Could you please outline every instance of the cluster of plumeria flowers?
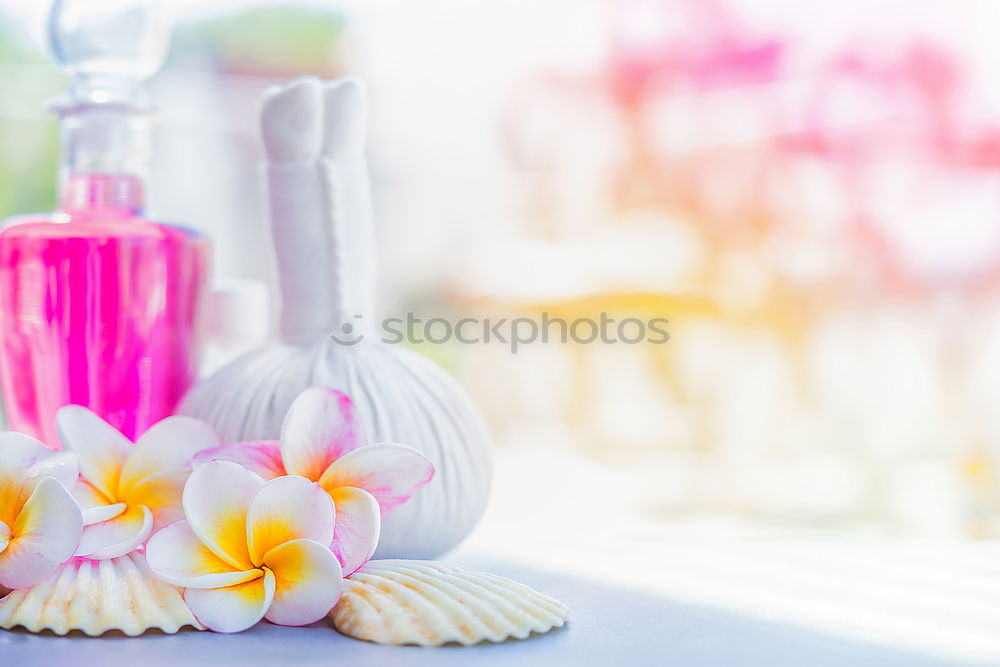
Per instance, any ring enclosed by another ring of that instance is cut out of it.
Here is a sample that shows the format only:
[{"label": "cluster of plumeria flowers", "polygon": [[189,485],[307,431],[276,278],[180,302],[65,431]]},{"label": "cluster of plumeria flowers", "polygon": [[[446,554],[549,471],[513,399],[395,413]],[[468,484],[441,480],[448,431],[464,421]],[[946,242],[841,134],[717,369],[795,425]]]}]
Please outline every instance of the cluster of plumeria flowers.
[{"label": "cluster of plumeria flowers", "polygon": [[211,427],[197,419],[175,415],[156,424],[133,443],[95,414],[80,406],[66,406],[59,411],[56,424],[65,450],[54,452],[31,437],[13,432],[0,433],[0,589],[29,588],[50,578],[71,558],[112,559],[143,550],[151,571],[161,579],[184,589],[184,600],[200,623],[217,632],[238,632],[251,627],[263,618],[280,625],[305,625],[323,618],[339,600],[343,578],[361,568],[376,551],[382,518],[432,480],[435,467],[414,448],[390,443],[368,444],[351,399],[335,390],[316,386],[303,392],[291,405],[278,440],[223,445]]}]

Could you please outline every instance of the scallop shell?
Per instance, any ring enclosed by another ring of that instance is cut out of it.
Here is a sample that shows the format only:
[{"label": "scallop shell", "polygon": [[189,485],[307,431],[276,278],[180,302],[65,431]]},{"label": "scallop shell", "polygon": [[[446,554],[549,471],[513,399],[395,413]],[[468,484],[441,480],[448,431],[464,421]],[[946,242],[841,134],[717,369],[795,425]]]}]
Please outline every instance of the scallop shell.
[{"label": "scallop shell", "polygon": [[569,614],[566,606],[550,597],[509,579],[437,561],[373,560],[345,580],[341,598],[330,614],[338,631],[353,637],[382,644],[411,644],[437,646],[452,642],[471,645],[484,641],[501,642],[510,638],[524,639],[533,632],[542,633],[564,625]]},{"label": "scallop shell", "polygon": [[9,629],[20,626],[32,632],[49,630],[61,636],[76,629],[90,636],[97,636],[109,631],[118,631],[133,637],[153,628],[172,635],[185,625],[204,630],[184,602],[179,589],[155,577],[148,567],[143,553],[134,552],[119,558],[104,560],[72,558],[46,581],[28,589],[14,590],[0,601],[0,628]]}]

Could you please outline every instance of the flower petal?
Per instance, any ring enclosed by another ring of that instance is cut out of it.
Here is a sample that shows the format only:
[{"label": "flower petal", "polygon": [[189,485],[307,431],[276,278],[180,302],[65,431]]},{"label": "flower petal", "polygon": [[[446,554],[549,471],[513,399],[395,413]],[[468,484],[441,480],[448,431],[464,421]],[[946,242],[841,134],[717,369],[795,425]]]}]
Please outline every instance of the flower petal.
[{"label": "flower petal", "polygon": [[192,530],[211,551],[238,570],[249,570],[253,568],[247,545],[247,511],[251,498],[265,483],[261,477],[237,464],[226,461],[213,461],[194,469],[184,489],[182,501],[185,514]]},{"label": "flower petal", "polygon": [[77,501],[83,510],[94,507],[114,504],[109,497],[105,495],[84,479],[80,479],[75,487],[71,491],[73,496]]},{"label": "flower petal", "polygon": [[37,440],[26,435],[9,431],[0,433],[0,520],[11,527],[35,486],[35,481],[27,479],[27,473],[29,469],[53,453]]},{"label": "flower petal", "polygon": [[187,521],[178,521],[155,533],[150,539],[146,548],[146,558],[151,569],[158,577],[174,585],[187,588],[221,588],[254,580],[263,576],[263,570],[237,571],[209,550],[194,533]]},{"label": "flower petal", "polygon": [[351,487],[339,487],[330,494],[336,508],[336,519],[334,537],[331,543],[331,549],[341,564],[345,577],[353,573],[364,565],[373,555],[378,544],[381,520],[378,503],[373,496],[366,491]]},{"label": "flower petal", "polygon": [[192,470],[185,468],[168,469],[145,478],[140,482],[128,488],[122,495],[122,499],[130,505],[144,505],[150,509],[154,518],[154,532],[167,525],[184,518],[182,500],[183,490]]},{"label": "flower petal", "polygon": [[0,553],[2,553],[6,548],[9,542],[11,534],[11,531],[8,525],[0,521]]},{"label": "flower petal", "polygon": [[151,427],[137,440],[122,469],[118,492],[123,493],[130,487],[165,470],[188,467],[193,456],[202,450],[215,447],[220,444],[219,436],[211,426],[201,420],[185,416],[172,416],[159,421]]},{"label": "flower petal", "polygon": [[16,474],[0,474],[0,521],[9,526],[13,524],[32,492],[32,486],[31,482]]},{"label": "flower petal", "polygon": [[195,616],[201,623],[213,631],[226,633],[239,632],[250,628],[262,619],[270,606],[275,595],[275,578],[272,572],[265,571],[264,576],[248,582],[222,588],[210,589],[186,588],[184,594],[184,599]]},{"label": "flower petal", "polygon": [[340,596],[343,578],[342,567],[327,545],[308,539],[296,539],[280,545],[268,551],[264,558],[264,565],[273,572],[276,581],[274,599],[265,617],[271,622],[282,625],[297,626],[312,623],[324,617],[337,602]]},{"label": "flower petal", "polygon": [[78,460],[76,454],[67,450],[49,454],[30,467],[27,472],[28,479],[40,479],[46,477],[53,477],[65,488],[70,492],[78,482],[79,470]]},{"label": "flower petal", "polygon": [[7,547],[0,555],[0,585],[12,589],[28,587],[45,580],[61,565],[71,557],[80,539],[83,526],[81,511],[67,490],[55,478],[46,477],[41,480],[31,494],[10,530],[10,538]]},{"label": "flower petal", "polygon": [[85,527],[76,555],[96,559],[110,559],[128,554],[143,544],[149,537],[152,531],[153,519],[151,511],[144,506],[129,506],[126,511],[112,519]]},{"label": "flower petal", "polygon": [[96,505],[83,510],[83,518],[84,526],[87,526],[107,521],[121,515],[127,507],[126,503],[117,503],[105,505]]},{"label": "flower petal", "polygon": [[270,441],[253,441],[220,446],[204,450],[193,457],[192,463],[196,467],[213,460],[227,460],[237,463],[259,475],[267,481],[287,474],[282,461],[279,441]]},{"label": "flower petal", "polygon": [[330,464],[346,453],[365,445],[364,432],[350,398],[341,392],[323,387],[313,387],[305,391],[294,400],[285,418],[281,432],[282,457],[287,472],[317,481]]},{"label": "flower petal", "polygon": [[22,475],[33,465],[55,453],[36,439],[21,433],[10,431],[0,432],[0,475],[9,474]]},{"label": "flower petal", "polygon": [[328,491],[345,486],[360,488],[372,494],[378,502],[383,517],[410,498],[419,489],[433,478],[434,466],[425,456],[413,448],[397,444],[383,443],[370,445],[348,453],[333,463],[320,478],[320,484]]},{"label": "flower petal", "polygon": [[57,412],[57,428],[63,445],[77,454],[79,460],[80,474],[97,489],[110,498],[114,498],[116,494],[121,470],[132,448],[132,443],[113,427],[89,410],[79,405],[66,405]]},{"label": "flower petal", "polygon": [[251,562],[259,568],[268,551],[288,541],[303,538],[312,539],[326,545],[330,544],[334,533],[335,508],[330,496],[316,483],[299,476],[285,476],[266,482],[255,494],[249,504],[246,523],[247,541]]}]

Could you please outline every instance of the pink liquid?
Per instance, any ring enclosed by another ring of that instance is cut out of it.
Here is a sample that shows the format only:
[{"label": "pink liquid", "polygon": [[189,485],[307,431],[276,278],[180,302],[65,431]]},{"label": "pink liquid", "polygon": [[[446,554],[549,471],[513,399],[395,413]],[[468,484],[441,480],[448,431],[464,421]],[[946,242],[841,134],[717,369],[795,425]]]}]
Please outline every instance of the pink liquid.
[{"label": "pink liquid", "polygon": [[[34,435],[53,448],[61,447],[55,428],[55,413],[66,403],[89,407],[131,439],[141,434],[151,425],[170,414],[195,377],[199,343],[198,324],[209,268],[210,248],[206,238],[193,231],[149,221],[134,214],[138,208],[120,204],[121,188],[142,188],[138,182],[121,182],[121,177],[78,175],[77,194],[83,191],[83,206],[66,207],[66,213],[16,218],[0,234],[0,384],[8,428]],[[106,196],[115,187],[115,198]]]}]

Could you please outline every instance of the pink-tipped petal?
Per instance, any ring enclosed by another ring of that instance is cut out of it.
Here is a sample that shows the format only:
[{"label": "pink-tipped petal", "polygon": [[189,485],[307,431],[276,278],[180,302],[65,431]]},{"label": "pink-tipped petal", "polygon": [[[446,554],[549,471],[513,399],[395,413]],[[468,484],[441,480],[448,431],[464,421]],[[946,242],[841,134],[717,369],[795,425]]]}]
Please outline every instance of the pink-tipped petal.
[{"label": "pink-tipped petal", "polygon": [[126,510],[127,506],[124,502],[106,505],[95,505],[83,510],[83,520],[84,526],[87,526],[107,521],[121,515]]},{"label": "pink-tipped petal", "polygon": [[151,569],[160,578],[179,587],[205,589],[231,586],[254,580],[264,575],[262,570],[237,571],[207,548],[194,533],[187,521],[178,521],[155,533],[150,539],[146,548],[146,559]]},{"label": "pink-tipped petal", "polygon": [[118,490],[123,493],[130,487],[139,483],[147,478],[161,473],[165,470],[188,467],[193,456],[202,450],[218,446],[220,442],[219,437],[213,428],[201,420],[184,416],[173,416],[162,420],[151,427],[136,441],[122,469]]},{"label": "pink-tipped petal", "polygon": [[210,550],[237,570],[249,570],[253,568],[247,545],[247,511],[252,497],[266,483],[261,477],[237,464],[226,461],[212,461],[197,468],[192,472],[184,489],[182,501],[185,514],[192,530]]},{"label": "pink-tipped petal", "polygon": [[294,400],[284,420],[281,432],[282,459],[289,474],[300,475],[317,482],[329,465],[348,452],[365,445],[364,432],[350,398],[341,392],[323,387],[313,387],[305,391]]},{"label": "pink-tipped petal", "polygon": [[265,618],[279,625],[296,626],[309,624],[322,619],[339,600],[343,578],[343,571],[337,559],[326,545],[307,539],[297,539],[280,545],[268,551],[264,558],[264,565],[273,572],[276,581],[274,598]]},{"label": "pink-tipped petal", "polygon": [[133,506],[127,508],[125,512],[107,521],[85,526],[76,555],[96,559],[107,559],[116,558],[132,552],[144,543],[149,537],[152,531],[153,521],[152,513],[144,506]]},{"label": "pink-tipped petal", "polygon": [[339,487],[330,494],[336,508],[336,519],[334,535],[330,548],[340,561],[345,578],[359,569],[373,556],[378,544],[381,521],[378,503],[370,493],[361,489],[350,487]]},{"label": "pink-tipped petal", "polygon": [[78,460],[74,452],[66,451],[59,451],[51,454],[43,458],[30,467],[27,472],[28,478],[39,480],[45,477],[55,478],[67,490],[72,491],[77,483],[79,474]]},{"label": "pink-tipped petal", "polygon": [[398,444],[383,443],[366,446],[346,454],[331,465],[318,481],[327,491],[346,486],[364,489],[376,497],[383,517],[403,503],[434,477],[434,467],[428,459],[415,449]]},{"label": "pink-tipped petal", "polygon": [[221,446],[201,451],[192,460],[192,464],[196,467],[214,460],[225,460],[235,462],[256,473],[267,481],[286,474],[281,455],[280,443],[276,441],[252,441]]},{"label": "pink-tipped petal", "polygon": [[47,477],[39,482],[23,507],[10,531],[9,544],[0,554],[0,586],[12,589],[29,587],[46,579],[61,565],[72,556],[80,540],[83,527],[81,511],[67,490],[55,479]]},{"label": "pink-tipped petal", "polygon": [[105,495],[112,499],[116,494],[121,470],[132,448],[132,443],[114,428],[88,409],[77,405],[66,405],[57,412],[57,427],[63,445],[77,454],[81,476]]},{"label": "pink-tipped petal", "polygon": [[269,571],[265,571],[263,576],[251,581],[223,588],[209,589],[186,588],[184,598],[195,617],[208,628],[216,632],[231,633],[243,631],[253,626],[262,619],[270,606],[275,594],[275,576]]},{"label": "pink-tipped petal", "polygon": [[251,562],[259,568],[268,551],[286,542],[301,538],[311,539],[328,545],[333,538],[335,513],[334,505],[329,495],[316,483],[299,476],[285,476],[267,482],[259,489],[250,502],[247,514],[247,539]]}]

